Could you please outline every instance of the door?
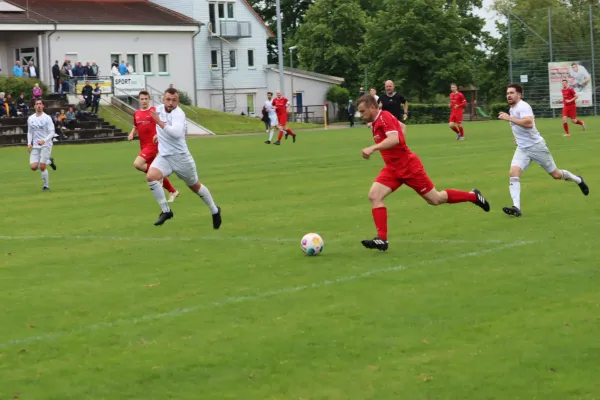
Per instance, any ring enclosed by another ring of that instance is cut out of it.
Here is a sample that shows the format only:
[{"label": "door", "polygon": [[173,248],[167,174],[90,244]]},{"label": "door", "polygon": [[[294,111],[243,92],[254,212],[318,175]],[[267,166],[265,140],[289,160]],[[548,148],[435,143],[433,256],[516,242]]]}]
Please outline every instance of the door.
[{"label": "door", "polygon": [[17,59],[21,61],[21,65],[28,65],[29,62],[32,61],[34,65],[37,65],[36,55],[37,49],[38,48],[32,47],[28,48],[22,48],[17,50],[18,54],[18,58]]},{"label": "door", "polygon": [[255,98],[254,94],[247,94],[247,109],[248,115],[254,115],[255,111]]},{"label": "door", "polygon": [[296,112],[297,114],[301,114],[303,112],[302,107],[303,107],[302,96],[303,93],[301,92],[296,92],[296,108],[297,108]]},{"label": "door", "polygon": [[215,33],[217,33],[216,16],[216,9],[215,11],[216,4],[214,3],[209,3],[209,19],[211,26],[210,25],[210,30]]}]

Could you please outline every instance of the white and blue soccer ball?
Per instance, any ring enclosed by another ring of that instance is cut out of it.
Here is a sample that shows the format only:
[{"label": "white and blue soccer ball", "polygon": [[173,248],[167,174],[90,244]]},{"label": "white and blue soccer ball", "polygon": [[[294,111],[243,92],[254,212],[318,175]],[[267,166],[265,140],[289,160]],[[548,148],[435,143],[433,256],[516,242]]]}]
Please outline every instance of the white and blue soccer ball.
[{"label": "white and blue soccer ball", "polygon": [[315,256],[319,254],[323,251],[324,246],[324,242],[321,236],[316,233],[309,233],[304,235],[301,241],[301,248],[304,253],[310,256]]}]

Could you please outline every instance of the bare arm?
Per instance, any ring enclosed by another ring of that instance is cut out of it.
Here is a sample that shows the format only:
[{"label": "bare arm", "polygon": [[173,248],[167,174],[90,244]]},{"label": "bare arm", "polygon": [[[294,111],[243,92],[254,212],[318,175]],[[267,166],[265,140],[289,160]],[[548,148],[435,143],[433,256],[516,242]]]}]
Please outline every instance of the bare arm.
[{"label": "bare arm", "polygon": [[404,104],[404,114],[407,114],[408,112],[408,101],[405,101]]}]

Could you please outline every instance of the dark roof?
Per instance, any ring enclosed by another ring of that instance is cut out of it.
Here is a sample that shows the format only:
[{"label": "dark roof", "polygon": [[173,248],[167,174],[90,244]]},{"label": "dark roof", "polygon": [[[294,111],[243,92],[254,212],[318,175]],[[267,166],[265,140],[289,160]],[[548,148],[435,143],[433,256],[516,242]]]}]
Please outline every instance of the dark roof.
[{"label": "dark roof", "polygon": [[5,2],[19,7],[25,10],[28,3],[29,15],[25,12],[0,12],[0,31],[2,23],[21,24],[49,23],[70,24],[126,24],[149,25],[200,25],[198,22],[186,16],[145,0],[98,1],[88,0],[5,0]]}]

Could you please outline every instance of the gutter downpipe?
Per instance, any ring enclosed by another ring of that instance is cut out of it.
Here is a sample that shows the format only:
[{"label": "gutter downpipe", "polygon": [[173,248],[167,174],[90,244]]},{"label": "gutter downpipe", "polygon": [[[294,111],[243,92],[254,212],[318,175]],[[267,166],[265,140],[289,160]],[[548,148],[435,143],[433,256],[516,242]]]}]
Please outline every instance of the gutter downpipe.
[{"label": "gutter downpipe", "polygon": [[[56,33],[58,28],[57,27],[57,23],[54,23],[54,31],[50,33],[47,37],[47,49],[48,53],[47,57],[48,61],[48,67],[50,71],[52,71],[53,63],[52,65],[51,58],[51,44],[50,37]],[[49,83],[52,83],[52,87],[54,84],[54,79],[50,72],[45,72],[50,74],[48,80]],[[53,87],[53,92],[51,93],[56,93],[56,88]]]},{"label": "gutter downpipe", "polygon": [[193,72],[194,94],[194,104],[197,108],[198,105],[197,98],[197,91],[198,93],[197,84],[197,78],[196,61],[195,40],[196,37],[199,33],[200,35],[202,23],[201,22],[198,26],[199,29],[197,33],[195,33],[192,37],[192,43],[193,65]]}]

